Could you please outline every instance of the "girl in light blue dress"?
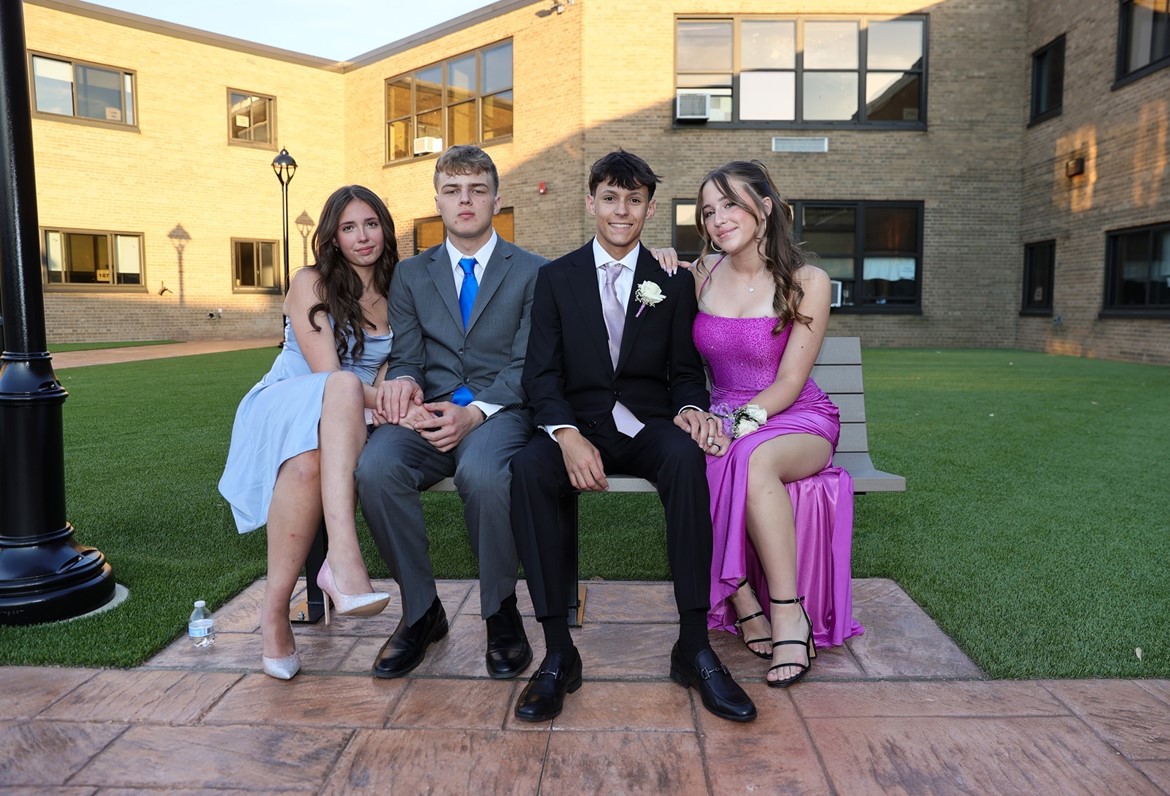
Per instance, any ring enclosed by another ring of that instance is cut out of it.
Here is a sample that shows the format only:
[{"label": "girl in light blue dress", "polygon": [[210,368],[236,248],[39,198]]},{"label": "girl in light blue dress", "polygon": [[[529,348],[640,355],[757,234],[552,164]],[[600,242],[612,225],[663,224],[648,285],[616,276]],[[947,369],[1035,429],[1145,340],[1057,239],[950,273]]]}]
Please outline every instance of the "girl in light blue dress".
[{"label": "girl in light blue dress", "polygon": [[387,299],[392,273],[398,259],[393,221],[384,203],[368,188],[344,185],[327,199],[312,241],[317,264],[299,270],[292,279],[283,307],[286,318],[284,345],[268,374],[245,395],[236,413],[227,463],[218,488],[230,504],[240,534],[267,525],[268,573],[261,613],[264,672],[279,679],[291,679],[301,666],[288,616],[288,605],[322,517],[328,530],[328,555],[317,582],[326,595],[326,617],[330,600],[338,614],[364,616],[380,613],[390,599],[388,593],[374,592],[360,550],[356,533],[354,469],[366,439],[378,382],[384,377],[393,332],[388,327]]}]

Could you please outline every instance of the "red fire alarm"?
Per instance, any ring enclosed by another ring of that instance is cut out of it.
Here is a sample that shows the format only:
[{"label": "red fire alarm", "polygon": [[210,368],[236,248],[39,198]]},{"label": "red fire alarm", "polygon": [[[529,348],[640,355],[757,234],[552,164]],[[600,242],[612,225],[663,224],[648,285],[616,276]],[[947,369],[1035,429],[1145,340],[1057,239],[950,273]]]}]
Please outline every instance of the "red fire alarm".
[{"label": "red fire alarm", "polygon": [[538,193],[542,195],[547,192],[547,187],[546,182],[542,181],[538,183]]}]

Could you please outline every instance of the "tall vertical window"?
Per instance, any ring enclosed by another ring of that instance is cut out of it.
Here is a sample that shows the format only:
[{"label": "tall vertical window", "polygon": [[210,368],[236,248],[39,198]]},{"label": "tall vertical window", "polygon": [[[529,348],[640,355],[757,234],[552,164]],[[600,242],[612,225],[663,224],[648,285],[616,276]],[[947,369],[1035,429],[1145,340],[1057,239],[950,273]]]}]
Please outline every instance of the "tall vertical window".
[{"label": "tall vertical window", "polygon": [[916,310],[920,306],[923,208],[922,202],[808,202],[795,202],[795,234],[807,250],[817,255],[816,264],[828,273],[830,279],[841,284],[841,306],[886,311]]},{"label": "tall vertical window", "polygon": [[277,267],[277,241],[247,240],[232,239],[233,272],[233,292],[280,292],[280,278]]},{"label": "tall vertical window", "polygon": [[1032,60],[1032,86],[1030,123],[1034,124],[1059,115],[1062,109],[1062,101],[1065,57],[1065,38],[1063,35],[1033,53]]},{"label": "tall vertical window", "polygon": [[133,233],[121,233],[59,230],[43,230],[44,281],[50,285],[79,285],[144,286],[143,269],[142,235]]},{"label": "tall vertical window", "polygon": [[[416,254],[443,242],[445,237],[445,229],[441,216],[434,216],[414,220],[414,242]],[[500,238],[509,241],[514,241],[514,215],[513,208],[503,208],[493,219],[493,226]]]},{"label": "tall vertical window", "polygon": [[1023,292],[1021,314],[1050,315],[1053,309],[1053,297],[1055,262],[1055,240],[1025,244],[1024,258]]},{"label": "tall vertical window", "polygon": [[135,107],[134,74],[128,71],[32,54],[33,100],[35,111],[39,113],[78,118],[125,126],[135,126]]},{"label": "tall vertical window", "polygon": [[1117,80],[1129,77],[1136,78],[1156,70],[1170,65],[1170,0],[1121,0],[1118,39]]},{"label": "tall vertical window", "polygon": [[452,145],[484,143],[511,136],[513,132],[513,42],[507,41],[402,75],[386,80],[386,111],[387,125],[386,158],[388,162],[441,152]]},{"label": "tall vertical window", "polygon": [[797,18],[751,16],[703,19],[679,19],[676,28],[676,121],[739,124],[746,126],[889,126],[923,128],[925,121],[926,17],[913,15],[891,19],[862,17],[853,19],[811,17]]},{"label": "tall vertical window", "polygon": [[695,225],[695,215],[696,205],[693,200],[674,200],[673,207],[672,244],[681,260],[692,261],[697,258],[702,248],[703,241]]},{"label": "tall vertical window", "polygon": [[1152,311],[1160,315],[1170,315],[1170,223],[1154,226],[1111,232],[1107,236],[1105,309],[1128,313]]},{"label": "tall vertical window", "polygon": [[228,89],[228,126],[229,142],[260,145],[266,148],[274,148],[275,137],[275,98],[268,96]]}]

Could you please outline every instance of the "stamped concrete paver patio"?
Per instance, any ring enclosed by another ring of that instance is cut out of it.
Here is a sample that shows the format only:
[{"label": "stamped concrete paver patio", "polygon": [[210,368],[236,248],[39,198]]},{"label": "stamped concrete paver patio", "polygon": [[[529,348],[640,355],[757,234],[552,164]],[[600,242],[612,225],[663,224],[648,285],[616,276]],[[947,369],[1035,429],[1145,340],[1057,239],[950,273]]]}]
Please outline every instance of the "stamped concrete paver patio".
[{"label": "stamped concrete paver patio", "polygon": [[[573,631],[585,663],[585,683],[555,722],[533,725],[515,721],[510,712],[524,680],[496,681],[486,678],[476,582],[444,580],[438,590],[450,617],[451,634],[431,647],[424,665],[406,678],[386,682],[369,676],[373,657],[401,615],[397,595],[380,617],[295,627],[305,669],[290,682],[275,681],[259,672],[258,603],[264,584],[258,581],[217,612],[218,640],[212,651],[196,652],[181,637],[140,668],[125,670],[12,667],[0,670],[6,684],[0,703],[0,794],[259,793],[306,794],[393,793],[656,793],[689,794],[766,793],[834,794],[939,793],[1170,793],[1170,681],[990,681],[891,580],[855,580],[855,612],[868,631],[840,648],[820,651],[810,677],[790,690],[769,689],[761,682],[766,666],[727,634],[712,634],[713,645],[757,703],[760,718],[747,726],[722,721],[705,712],[695,695],[668,680],[668,654],[674,635],[671,586],[663,583],[589,581],[584,627]],[[519,603],[539,660],[541,636],[522,583]],[[393,582],[376,584],[394,594]]]}]

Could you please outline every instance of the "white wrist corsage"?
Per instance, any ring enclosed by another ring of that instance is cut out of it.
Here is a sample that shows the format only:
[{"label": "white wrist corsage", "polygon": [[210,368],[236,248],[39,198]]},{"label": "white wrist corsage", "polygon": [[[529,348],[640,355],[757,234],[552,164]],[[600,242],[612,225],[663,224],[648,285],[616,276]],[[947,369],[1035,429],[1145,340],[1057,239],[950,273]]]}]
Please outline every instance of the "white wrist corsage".
[{"label": "white wrist corsage", "polygon": [[665,297],[659,285],[652,281],[645,281],[638,286],[635,294],[635,298],[641,305],[636,312],[635,317],[639,317],[644,309],[648,306],[653,307],[662,301]]},{"label": "white wrist corsage", "polygon": [[754,432],[767,421],[767,413],[760,405],[750,404],[734,407],[725,403],[713,406],[711,412],[722,419],[725,435],[734,438],[738,438]]}]

